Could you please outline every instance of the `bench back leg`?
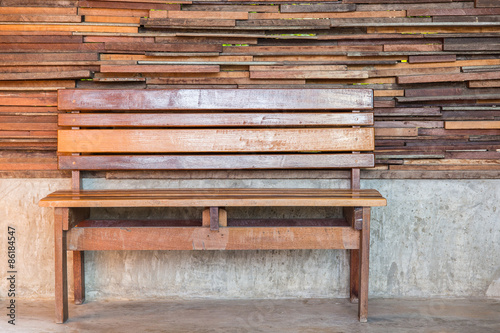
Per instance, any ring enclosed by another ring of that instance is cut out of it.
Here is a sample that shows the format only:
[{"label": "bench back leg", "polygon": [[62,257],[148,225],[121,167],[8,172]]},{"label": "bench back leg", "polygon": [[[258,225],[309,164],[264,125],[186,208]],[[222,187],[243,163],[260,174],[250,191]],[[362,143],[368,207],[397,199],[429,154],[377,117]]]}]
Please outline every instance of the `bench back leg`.
[{"label": "bench back leg", "polygon": [[358,316],[360,322],[366,322],[368,314],[368,293],[369,271],[369,256],[370,234],[370,207],[363,207],[363,224],[361,232],[360,240],[359,261],[359,289]]},{"label": "bench back leg", "polygon": [[349,251],[350,253],[350,301],[353,303],[358,303],[359,299],[359,264],[360,266],[359,259],[359,250],[355,249]]},{"label": "bench back leg", "polygon": [[55,305],[56,323],[64,323],[68,317],[68,298],[67,275],[67,260],[66,231],[63,230],[64,220],[68,218],[68,208],[55,208],[54,217],[55,243]]},{"label": "bench back leg", "polygon": [[85,300],[85,291],[84,256],[84,251],[73,251],[73,265],[74,287],[74,303],[78,305],[83,304]]}]

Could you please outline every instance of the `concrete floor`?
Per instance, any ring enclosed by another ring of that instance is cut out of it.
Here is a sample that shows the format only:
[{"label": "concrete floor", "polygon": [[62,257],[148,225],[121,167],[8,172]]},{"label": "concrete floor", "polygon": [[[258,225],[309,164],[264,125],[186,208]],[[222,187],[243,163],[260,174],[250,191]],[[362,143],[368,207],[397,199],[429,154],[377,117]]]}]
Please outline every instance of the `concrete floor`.
[{"label": "concrete floor", "polygon": [[80,306],[70,305],[70,319],[65,325],[53,323],[53,301],[40,301],[18,300],[16,326],[9,325],[5,317],[0,321],[0,332],[128,332],[239,332],[303,332],[310,333],[333,332],[460,332],[468,333],[481,332],[500,333],[500,299],[433,299],[424,300],[404,299],[369,299],[369,322],[362,324],[356,321],[357,306],[343,299],[243,300],[125,301],[92,301]]}]

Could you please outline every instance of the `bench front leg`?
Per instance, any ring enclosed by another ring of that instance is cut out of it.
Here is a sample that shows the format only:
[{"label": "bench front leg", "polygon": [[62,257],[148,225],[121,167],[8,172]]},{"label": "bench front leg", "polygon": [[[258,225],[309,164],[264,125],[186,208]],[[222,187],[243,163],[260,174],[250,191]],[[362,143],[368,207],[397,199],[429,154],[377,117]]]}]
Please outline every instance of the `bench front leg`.
[{"label": "bench front leg", "polygon": [[360,322],[367,322],[368,312],[368,295],[369,273],[369,257],[370,235],[370,207],[363,207],[362,211],[363,217],[363,223],[360,238],[359,261],[359,289],[358,316]]},{"label": "bench front leg", "polygon": [[68,208],[55,208],[54,213],[55,246],[55,319],[56,323],[64,323],[68,317],[68,298],[67,275],[67,261],[66,232],[63,225],[67,225],[68,212]]}]

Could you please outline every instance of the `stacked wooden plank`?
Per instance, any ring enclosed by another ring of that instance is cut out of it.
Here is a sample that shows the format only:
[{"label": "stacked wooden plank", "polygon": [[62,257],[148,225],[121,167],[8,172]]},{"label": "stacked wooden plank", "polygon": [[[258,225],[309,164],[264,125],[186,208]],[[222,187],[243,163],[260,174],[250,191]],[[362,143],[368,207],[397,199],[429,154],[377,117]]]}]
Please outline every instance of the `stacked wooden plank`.
[{"label": "stacked wooden plank", "polygon": [[[371,88],[375,90],[376,151],[377,168],[361,174],[366,178],[498,178],[500,174],[500,3],[496,0],[390,0],[284,1],[279,0],[233,1],[87,0],[2,0],[0,6],[0,176],[53,177],[66,176],[56,168],[57,89],[74,88],[121,89],[218,88],[273,88],[296,89],[298,95],[307,93],[306,88]],[[331,171],[309,175],[313,177],[332,176]],[[295,174],[281,173],[286,178]]]}]

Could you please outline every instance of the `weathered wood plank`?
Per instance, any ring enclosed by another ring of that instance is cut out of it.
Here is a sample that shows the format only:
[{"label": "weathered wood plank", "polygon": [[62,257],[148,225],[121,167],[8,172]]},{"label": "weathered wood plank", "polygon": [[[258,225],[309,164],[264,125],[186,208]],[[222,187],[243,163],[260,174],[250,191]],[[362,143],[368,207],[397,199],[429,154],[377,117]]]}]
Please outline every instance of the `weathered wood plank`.
[{"label": "weathered wood plank", "polygon": [[84,153],[88,152],[103,153],[124,153],[141,152],[145,153],[178,152],[272,152],[323,151],[364,151],[373,150],[373,128],[338,128],[332,129],[311,128],[306,129],[229,129],[165,130],[82,130],[74,131],[61,129],[58,133],[58,151]]},{"label": "weathered wood plank", "polygon": [[356,10],[356,5],[352,4],[343,4],[332,3],[328,4],[311,4],[289,5],[280,5],[280,13],[315,13],[319,12],[326,13],[331,12],[329,13],[336,12],[351,12]]},{"label": "weathered wood plank", "polygon": [[422,55],[424,56],[409,56],[408,61],[410,63],[433,63],[448,62],[452,62],[456,61],[456,55],[434,55],[428,56]]},{"label": "weathered wood plank", "polygon": [[[59,109],[68,111],[75,110],[138,110],[142,109],[153,110],[218,110],[225,111],[236,110],[240,111],[247,110],[326,110],[347,109],[364,110],[372,108],[372,91],[365,89],[354,90],[344,89],[312,89],[303,94],[298,96],[295,91],[283,89],[269,89],[265,90],[253,89],[227,90],[205,90],[124,90],[120,91],[102,90],[67,90],[59,91]],[[134,98],[130,98],[133,94]]]},{"label": "weathered wood plank", "polygon": [[152,127],[228,127],[243,126],[247,127],[278,126],[303,126],[334,125],[338,126],[373,125],[373,113],[250,113],[219,113],[203,114],[179,113],[145,114],[141,113],[113,114],[90,114],[82,113],[76,114],[68,113],[58,115],[58,124],[61,126],[70,126],[95,127],[102,126],[106,127],[110,126],[117,127],[139,127],[143,126]]},{"label": "weathered wood plank", "polygon": [[163,156],[159,155],[147,156],[59,156],[59,168],[77,170],[141,170],[196,170],[203,169],[207,170],[226,169],[309,169],[323,169],[357,167],[370,167],[374,166],[372,154],[306,154],[296,155],[292,154],[282,155],[241,155],[207,156],[189,156],[176,155]]},{"label": "weathered wood plank", "polygon": [[187,43],[158,43],[136,42],[106,42],[105,47],[106,51],[126,51],[130,53],[143,53],[148,51],[151,52],[220,52],[222,51],[222,45],[218,44],[202,43],[197,44]]},{"label": "weathered wood plank", "polygon": [[477,8],[455,9],[449,9],[443,8],[445,9],[411,9],[407,11],[407,16],[442,16],[463,15],[496,15],[500,14],[500,8]]},{"label": "weathered wood plank", "polygon": [[119,65],[101,65],[101,72],[104,73],[216,73],[220,71],[220,66],[216,65],[150,65],[129,65],[125,66]]},{"label": "weathered wood plank", "polygon": [[153,227],[154,228],[142,227],[140,228],[101,228],[76,228],[68,232],[68,250],[153,250],[231,250],[276,249],[347,249],[359,247],[359,231],[344,227],[256,227],[252,228],[242,227],[233,227],[221,228],[215,233],[208,228],[193,227],[175,228]]}]

